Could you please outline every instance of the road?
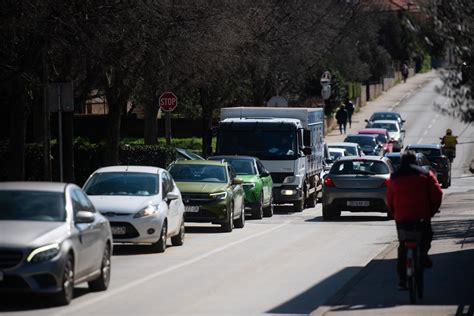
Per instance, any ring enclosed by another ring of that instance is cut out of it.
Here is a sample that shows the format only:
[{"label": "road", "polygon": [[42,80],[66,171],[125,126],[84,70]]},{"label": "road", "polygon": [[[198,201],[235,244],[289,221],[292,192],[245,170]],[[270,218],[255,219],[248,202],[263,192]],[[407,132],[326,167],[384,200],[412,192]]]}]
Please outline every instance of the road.
[{"label": "road", "polygon": [[[86,286],[77,287],[74,300],[69,307],[51,307],[42,297],[10,295],[0,297],[0,313],[10,315],[237,315],[282,314],[309,314],[327,301],[376,256],[387,248],[396,237],[393,221],[389,221],[384,214],[370,213],[343,213],[341,220],[330,222],[322,221],[321,204],[306,210],[301,213],[292,213],[288,207],[277,207],[275,217],[260,220],[248,220],[244,229],[236,229],[231,234],[219,233],[219,226],[188,224],[184,247],[169,247],[164,254],[150,253],[147,247],[115,247],[113,259],[112,281],[108,291],[100,293],[89,292]],[[461,143],[474,140],[474,128],[460,123],[453,118],[444,116],[435,111],[431,104],[447,102],[433,90],[440,81],[433,76],[422,85],[405,96],[401,102],[388,102],[379,106],[380,110],[394,107],[406,120],[407,137],[405,143],[437,142],[447,128],[451,127]],[[455,192],[474,188],[474,183],[467,170],[474,154],[474,144],[467,143],[460,146],[453,167],[453,186],[444,192]],[[362,120],[362,115],[356,115],[355,119]]]}]

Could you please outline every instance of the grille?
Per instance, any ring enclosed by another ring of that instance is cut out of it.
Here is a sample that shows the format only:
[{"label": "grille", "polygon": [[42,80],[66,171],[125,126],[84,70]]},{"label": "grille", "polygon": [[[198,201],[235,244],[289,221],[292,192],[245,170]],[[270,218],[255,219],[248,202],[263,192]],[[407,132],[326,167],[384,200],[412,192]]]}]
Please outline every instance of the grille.
[{"label": "grille", "polygon": [[21,251],[15,250],[0,250],[0,269],[6,269],[11,268],[17,265],[21,262],[23,258],[23,254]]},{"label": "grille", "polygon": [[18,276],[12,275],[5,275],[3,280],[0,284],[0,289],[2,290],[6,289],[7,290],[27,290],[31,288],[29,286],[22,278]]},{"label": "grille", "polygon": [[205,193],[187,193],[183,194],[182,192],[182,198],[183,202],[185,205],[194,206],[202,205],[215,202],[216,200],[210,197],[209,194]]},{"label": "grille", "polygon": [[114,234],[113,237],[114,238],[120,239],[129,238],[135,238],[139,236],[139,234],[135,227],[129,223],[127,222],[110,222],[110,226],[113,227],[125,227],[126,229],[126,233],[124,234],[118,235]]},{"label": "grille", "polygon": [[271,178],[272,176],[273,183],[283,183],[283,181],[286,177],[290,176],[294,176],[293,175],[292,173],[271,173]]}]

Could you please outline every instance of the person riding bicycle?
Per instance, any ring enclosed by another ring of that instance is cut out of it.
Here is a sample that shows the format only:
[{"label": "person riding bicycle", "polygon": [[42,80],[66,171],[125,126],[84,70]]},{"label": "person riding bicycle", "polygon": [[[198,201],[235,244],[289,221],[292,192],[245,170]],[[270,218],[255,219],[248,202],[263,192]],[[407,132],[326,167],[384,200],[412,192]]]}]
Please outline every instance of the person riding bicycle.
[{"label": "person riding bicycle", "polygon": [[452,135],[452,130],[448,128],[446,131],[446,135],[441,138],[441,144],[443,145],[446,152],[449,157],[450,153],[451,151],[454,159],[456,152],[457,139],[457,136]]},{"label": "person riding bicycle", "polygon": [[407,149],[401,156],[400,167],[392,174],[387,186],[387,190],[386,194],[389,214],[395,219],[399,241],[397,267],[399,282],[398,284],[400,289],[406,289],[405,245],[400,235],[400,231],[415,227],[420,229],[422,234],[421,241],[421,261],[424,267],[428,268],[432,266],[432,262],[428,255],[431,244],[433,234],[431,224],[431,219],[438,210],[441,204],[442,198],[442,191],[435,175],[431,172],[416,165],[416,152]]}]

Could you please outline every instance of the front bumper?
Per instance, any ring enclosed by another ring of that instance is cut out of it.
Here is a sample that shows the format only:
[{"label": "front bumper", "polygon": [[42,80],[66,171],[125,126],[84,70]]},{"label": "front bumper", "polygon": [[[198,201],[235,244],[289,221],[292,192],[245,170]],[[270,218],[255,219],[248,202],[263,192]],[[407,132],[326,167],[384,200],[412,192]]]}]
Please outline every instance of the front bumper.
[{"label": "front bumper", "polygon": [[228,222],[229,218],[228,213],[227,200],[223,200],[199,205],[198,203],[194,203],[192,200],[184,206],[199,206],[199,212],[185,212],[184,217],[185,221],[190,222],[196,222],[207,223],[212,222],[210,223],[220,224]]},{"label": "front bumper", "polygon": [[301,201],[302,197],[303,199],[303,194],[302,189],[294,185],[281,185],[283,186],[276,187],[274,186],[272,190],[274,203],[276,204],[280,204],[291,203]]},{"label": "front bumper", "polygon": [[[108,217],[113,234],[113,242],[126,244],[153,243],[157,242],[160,237],[164,218],[163,216],[158,214],[140,218],[135,218],[131,215]],[[118,227],[125,227],[125,234],[114,234],[114,230]]]},{"label": "front bumper", "polygon": [[[322,201],[323,207],[332,208],[340,211],[363,212],[387,212],[386,188],[362,189],[355,189],[329,188],[325,187],[323,191],[323,197]],[[355,205],[351,206],[347,203],[358,203],[362,201],[369,204],[364,206],[360,205]]]}]

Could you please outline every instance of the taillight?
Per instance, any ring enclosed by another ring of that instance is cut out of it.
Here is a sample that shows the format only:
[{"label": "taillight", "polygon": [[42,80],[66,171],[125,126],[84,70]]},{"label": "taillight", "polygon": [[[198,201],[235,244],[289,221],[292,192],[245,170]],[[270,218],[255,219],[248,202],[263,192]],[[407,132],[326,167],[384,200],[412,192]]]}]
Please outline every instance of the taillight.
[{"label": "taillight", "polygon": [[382,182],[381,187],[387,187],[389,182],[389,179],[384,179],[383,184]]},{"label": "taillight", "polygon": [[330,177],[326,177],[324,180],[324,186],[327,187],[334,187],[334,183],[332,179]]}]

